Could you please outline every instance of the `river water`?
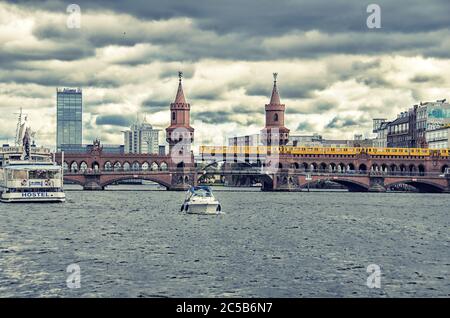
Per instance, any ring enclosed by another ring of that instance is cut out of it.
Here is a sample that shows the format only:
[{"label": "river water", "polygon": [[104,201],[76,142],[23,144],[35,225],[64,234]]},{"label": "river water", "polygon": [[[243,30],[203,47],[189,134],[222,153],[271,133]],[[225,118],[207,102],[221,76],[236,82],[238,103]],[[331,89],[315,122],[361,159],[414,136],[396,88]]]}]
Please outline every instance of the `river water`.
[{"label": "river water", "polygon": [[[438,194],[321,192],[281,193],[262,192],[252,189],[217,189],[215,193],[227,214],[214,216],[187,215],[179,212],[185,193],[160,191],[109,191],[97,192],[67,191],[67,202],[63,204],[0,204],[0,297],[290,297],[450,297],[450,230],[450,195]],[[377,264],[381,270],[380,288],[370,288],[366,285],[368,264]],[[80,288],[67,288],[66,280],[69,275],[66,270],[71,263],[80,267]]]}]

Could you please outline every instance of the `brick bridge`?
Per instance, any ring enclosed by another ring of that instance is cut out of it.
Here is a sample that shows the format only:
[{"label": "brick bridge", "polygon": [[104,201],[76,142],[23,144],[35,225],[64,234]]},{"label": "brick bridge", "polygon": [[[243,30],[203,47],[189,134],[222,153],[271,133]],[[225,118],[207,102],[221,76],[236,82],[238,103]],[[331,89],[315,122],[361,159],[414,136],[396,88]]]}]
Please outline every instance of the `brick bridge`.
[{"label": "brick bridge", "polygon": [[[262,189],[268,191],[293,191],[304,187],[306,183],[306,175],[311,175],[311,180],[329,180],[345,185],[352,191],[385,191],[389,186],[401,183],[413,185],[422,191],[437,192],[450,192],[449,176],[442,173],[450,166],[448,151],[434,152],[427,156],[415,155],[372,155],[366,152],[344,154],[282,153],[276,157],[271,154],[257,154],[253,163],[250,159],[250,154],[244,155],[242,162],[246,169],[236,169],[239,165],[238,154],[233,154],[233,163],[227,162],[220,171],[208,169],[208,161],[217,164],[220,160],[213,154],[209,157],[202,154],[201,160],[196,164],[190,147],[194,139],[194,128],[190,126],[190,104],[186,102],[182,85],[182,74],[180,71],[178,88],[174,102],[170,104],[170,125],[166,129],[166,140],[169,145],[169,155],[139,154],[120,154],[104,153],[99,141],[94,141],[94,147],[85,153],[65,153],[63,159],[61,153],[55,153],[55,160],[65,167],[64,179],[81,185],[88,190],[100,190],[115,182],[128,179],[140,179],[153,181],[160,184],[170,190],[185,190],[191,185],[196,185],[201,178],[209,174],[219,174],[227,178],[258,178],[262,185]],[[265,106],[265,126],[261,131],[262,143],[267,146],[286,146],[289,139],[289,129],[284,126],[285,105],[281,103],[275,73],[271,99]]]},{"label": "brick bridge", "polygon": [[[450,165],[450,159],[446,157],[392,156],[373,156],[365,154],[357,155],[307,155],[303,156],[283,155],[276,157],[264,156],[230,162],[227,160],[218,174],[224,176],[229,185],[249,185],[255,181],[262,184],[262,189],[268,191],[295,191],[317,181],[331,181],[343,185],[351,191],[370,191],[383,192],[396,184],[405,184],[413,186],[421,192],[450,192],[450,175],[445,173]],[[205,156],[201,158],[207,162],[206,170],[210,175],[215,172],[208,172],[208,167],[216,165],[221,159],[215,161],[214,156]],[[309,176],[311,180],[305,179]]]},{"label": "brick bridge", "polygon": [[[79,184],[86,190],[102,190],[108,185],[124,180],[135,179],[153,181],[165,187],[169,190],[185,190],[191,185],[196,185],[207,175],[219,175],[230,180],[235,180],[234,184],[245,184],[246,179],[258,180],[261,184],[262,191],[296,191],[306,187],[308,183],[320,181],[330,181],[343,185],[351,191],[367,192],[365,191],[383,192],[393,185],[406,184],[413,186],[422,192],[450,192],[450,175],[444,175],[443,171],[448,167],[448,159],[438,158],[373,158],[366,156],[356,156],[352,158],[343,158],[336,156],[293,157],[287,156],[259,158],[255,163],[245,162],[225,163],[220,170],[210,168],[218,162],[214,161],[199,161],[195,166],[193,157],[190,165],[175,163],[170,156],[142,154],[119,154],[103,153],[100,147],[94,147],[90,153],[65,154],[63,165],[65,169],[64,180]],[[61,164],[61,154],[57,153],[56,161]],[[277,164],[273,167],[266,163],[277,160]]]}]

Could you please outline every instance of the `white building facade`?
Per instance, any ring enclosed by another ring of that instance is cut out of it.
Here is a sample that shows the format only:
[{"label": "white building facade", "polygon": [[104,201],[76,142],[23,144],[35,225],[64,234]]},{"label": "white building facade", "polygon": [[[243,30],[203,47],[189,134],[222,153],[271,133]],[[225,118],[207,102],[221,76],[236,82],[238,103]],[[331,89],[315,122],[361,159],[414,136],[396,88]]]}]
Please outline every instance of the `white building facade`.
[{"label": "white building facade", "polygon": [[159,129],[155,129],[148,123],[144,120],[142,123],[138,122],[134,123],[130,128],[130,130],[124,131],[124,153],[151,154],[159,154]]},{"label": "white building facade", "polygon": [[446,127],[441,127],[431,130],[426,131],[426,140],[428,145],[430,149],[445,149],[450,148],[449,135],[450,137],[450,126],[444,126]]}]

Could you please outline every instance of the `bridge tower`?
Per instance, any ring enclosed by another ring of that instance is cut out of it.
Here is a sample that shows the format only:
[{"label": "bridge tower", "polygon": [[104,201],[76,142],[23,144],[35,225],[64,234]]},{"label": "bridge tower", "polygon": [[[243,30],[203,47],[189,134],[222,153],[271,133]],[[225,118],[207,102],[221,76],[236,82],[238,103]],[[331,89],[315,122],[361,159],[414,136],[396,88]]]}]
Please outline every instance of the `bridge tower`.
[{"label": "bridge tower", "polygon": [[194,128],[190,126],[190,104],[186,102],[182,85],[182,72],[179,72],[179,81],[177,93],[174,102],[170,104],[170,125],[166,129],[166,141],[169,143],[170,169],[174,171],[171,174],[171,183],[170,190],[185,190],[192,185],[196,185],[197,181],[197,177],[195,171],[195,166],[193,153],[191,151],[191,145],[194,139]]},{"label": "bridge tower", "polygon": [[274,80],[272,93],[270,103],[265,105],[265,127],[261,131],[261,140],[264,145],[273,146],[281,145],[285,145],[288,143],[289,135],[289,129],[285,127],[284,117],[285,113],[285,105],[280,103],[280,97],[277,86],[277,73],[273,73]]},{"label": "bridge tower", "polygon": [[190,125],[190,104],[186,102],[182,85],[182,72],[179,72],[179,81],[177,93],[174,102],[170,104],[170,126],[166,130],[166,140],[169,144],[169,153],[172,158],[175,161],[179,163],[183,162],[185,165],[190,163],[191,153],[191,145],[194,139],[194,129]]}]

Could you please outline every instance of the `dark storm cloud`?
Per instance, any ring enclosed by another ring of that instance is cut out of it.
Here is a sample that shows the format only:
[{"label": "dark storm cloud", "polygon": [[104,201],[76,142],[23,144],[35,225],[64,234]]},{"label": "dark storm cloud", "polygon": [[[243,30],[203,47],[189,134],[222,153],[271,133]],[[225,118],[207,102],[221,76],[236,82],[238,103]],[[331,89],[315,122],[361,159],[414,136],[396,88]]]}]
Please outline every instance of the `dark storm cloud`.
[{"label": "dark storm cloud", "polygon": [[[369,30],[366,25],[367,14],[366,9],[367,4],[357,0],[340,0],[331,2],[323,0],[310,1],[234,0],[220,1],[200,0],[188,2],[184,1],[77,1],[85,14],[107,14],[112,11],[118,14],[130,14],[139,19],[138,22],[161,21],[177,18],[192,18],[192,28],[177,22],[164,32],[151,32],[133,24],[122,23],[119,17],[116,26],[109,28],[97,24],[83,25],[80,30],[68,29],[63,20],[38,21],[32,33],[40,39],[63,43],[57,52],[49,52],[48,57],[63,60],[71,60],[93,55],[96,48],[109,45],[132,46],[142,43],[152,44],[153,49],[139,56],[121,60],[115,63],[134,65],[154,60],[169,61],[194,61],[205,58],[257,60],[323,56],[330,54],[367,54],[372,55],[395,52],[412,55],[422,54],[426,56],[450,57],[450,49],[442,43],[442,38],[448,35],[448,18],[450,7],[445,0],[428,1],[425,6],[420,0],[400,1],[377,1],[382,10],[382,30]],[[13,1],[25,8],[36,7],[65,14],[66,2],[56,0],[43,2],[29,1]],[[16,60],[33,60],[33,53],[11,56]],[[322,36],[305,36],[305,32],[314,31]],[[45,52],[35,51],[37,58],[45,58]]]},{"label": "dark storm cloud", "polygon": [[442,83],[443,79],[441,76],[435,75],[422,75],[418,74],[409,80],[413,83],[424,83],[431,82],[437,84],[438,84]]},{"label": "dark storm cloud", "polygon": [[338,128],[338,129],[347,127],[352,126],[356,126],[360,125],[360,122],[352,118],[342,118],[338,116],[336,116],[324,127],[327,128]]},{"label": "dark storm cloud", "polygon": [[228,122],[232,122],[231,117],[231,113],[223,111],[206,111],[202,112],[196,112],[191,114],[192,118],[195,120],[199,120],[205,123],[210,124],[216,124]]},{"label": "dark storm cloud", "polygon": [[[315,91],[319,91],[325,89],[329,84],[322,82],[318,82],[310,81],[305,83],[301,82],[296,83],[296,82],[283,83],[279,89],[280,98],[295,99],[309,98],[313,96]],[[264,86],[252,83],[245,88],[247,96],[266,96],[270,99],[272,92],[272,87]]]},{"label": "dark storm cloud", "polygon": [[213,124],[238,123],[242,125],[247,125],[245,126],[257,124],[258,125],[262,125],[263,121],[262,117],[255,116],[255,113],[250,114],[246,114],[246,116],[242,117],[236,116],[240,114],[233,111],[202,111],[200,112],[193,112],[191,115],[194,120],[200,121],[207,124]]},{"label": "dark storm cloud", "polygon": [[232,106],[231,112],[237,114],[258,114],[256,113],[264,114],[264,108],[262,105],[250,106],[238,105],[234,105],[236,106]]},{"label": "dark storm cloud", "polygon": [[313,100],[312,105],[311,103],[308,107],[300,106],[293,107],[292,105],[287,105],[286,112],[288,114],[321,114],[336,108],[339,106],[334,102],[329,101]]},{"label": "dark storm cloud", "polygon": [[[336,32],[354,30],[365,30],[367,16],[366,7],[370,3],[358,0],[314,0],[279,1],[267,0],[224,0],[220,1],[202,0],[190,1],[182,0],[160,1],[154,0],[114,1],[96,0],[78,0],[77,2],[84,11],[94,10],[99,11],[111,10],[120,13],[127,13],[142,19],[160,20],[181,17],[189,17],[197,20],[199,25],[203,28],[223,34],[228,33],[244,33],[254,35],[266,35],[281,34],[293,29],[305,30],[310,29],[323,30],[327,32]],[[399,1],[379,0],[375,2],[381,7],[382,25],[383,29],[388,31],[394,30],[404,32],[431,31],[448,27],[448,17],[450,13],[450,7],[447,0],[433,0],[425,2],[419,0]],[[25,5],[29,7],[37,7],[47,10],[65,12],[67,1],[29,1],[8,1]]]},{"label": "dark storm cloud", "polygon": [[130,126],[134,119],[134,117],[133,116],[119,115],[101,115],[96,118],[96,125],[106,125],[117,126],[126,127]]},{"label": "dark storm cloud", "polygon": [[315,129],[314,128],[309,122],[301,122],[297,127],[297,131],[304,132],[311,132]]},{"label": "dark storm cloud", "polygon": [[369,76],[359,76],[355,78],[356,82],[363,84],[372,88],[381,87],[387,88],[392,86],[390,82],[389,82],[380,75],[371,75],[373,76],[367,75]]},{"label": "dark storm cloud", "polygon": [[141,105],[144,111],[145,112],[154,113],[167,110],[169,109],[170,105],[173,101],[168,100],[159,100],[151,98],[147,98],[149,99],[144,100]]}]

